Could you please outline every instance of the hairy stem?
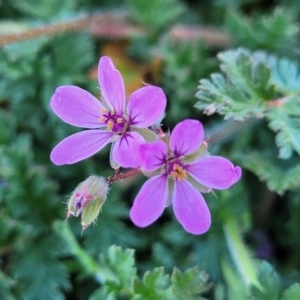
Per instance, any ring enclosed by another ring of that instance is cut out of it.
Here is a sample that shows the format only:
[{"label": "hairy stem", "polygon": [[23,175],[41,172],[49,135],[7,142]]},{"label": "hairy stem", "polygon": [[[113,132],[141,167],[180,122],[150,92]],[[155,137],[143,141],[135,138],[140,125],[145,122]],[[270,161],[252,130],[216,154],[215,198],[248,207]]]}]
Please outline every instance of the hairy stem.
[{"label": "hairy stem", "polygon": [[101,27],[101,25],[109,26],[112,24],[121,24],[124,20],[125,16],[124,13],[117,13],[99,13],[91,15],[80,16],[64,22],[53,24],[47,24],[43,26],[29,29],[18,33],[8,34],[0,36],[0,46],[2,46],[16,42],[37,38],[43,36],[51,35],[55,34],[59,34],[67,32],[85,30],[87,29],[92,30],[93,26],[97,26]]},{"label": "hairy stem", "polygon": [[116,182],[138,174],[142,172],[141,171],[140,168],[138,168],[122,173],[116,174],[107,178],[107,182],[110,183]]},{"label": "hairy stem", "polygon": [[[129,38],[133,36],[146,36],[149,32],[144,28],[131,23],[129,14],[125,12],[112,12],[98,13],[78,17],[60,23],[50,24],[45,24],[44,26],[33,28],[29,28],[26,30],[21,32],[10,34],[0,35],[0,47],[13,43],[49,35],[58,34],[74,31],[88,30],[96,37],[119,39]],[[175,25],[169,29],[168,35],[175,41],[194,40],[202,39],[207,45],[224,47],[230,45],[230,40],[228,35],[218,29],[195,26]]]}]

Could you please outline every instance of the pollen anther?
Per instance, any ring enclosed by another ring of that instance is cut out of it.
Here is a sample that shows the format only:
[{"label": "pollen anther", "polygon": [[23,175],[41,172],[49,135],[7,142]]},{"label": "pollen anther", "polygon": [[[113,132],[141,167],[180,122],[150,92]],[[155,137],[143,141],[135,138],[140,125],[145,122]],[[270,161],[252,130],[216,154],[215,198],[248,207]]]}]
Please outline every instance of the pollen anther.
[{"label": "pollen anther", "polygon": [[114,125],[114,122],[111,120],[110,120],[107,122],[107,126],[108,130],[112,130]]},{"label": "pollen anther", "polygon": [[121,124],[123,122],[123,118],[122,117],[118,117],[120,118],[116,118],[118,119],[116,120],[118,124]]},{"label": "pollen anther", "polygon": [[187,174],[185,170],[179,165],[178,164],[174,164],[172,169],[174,170],[170,172],[171,177],[172,177],[179,180],[179,181],[187,178]]}]

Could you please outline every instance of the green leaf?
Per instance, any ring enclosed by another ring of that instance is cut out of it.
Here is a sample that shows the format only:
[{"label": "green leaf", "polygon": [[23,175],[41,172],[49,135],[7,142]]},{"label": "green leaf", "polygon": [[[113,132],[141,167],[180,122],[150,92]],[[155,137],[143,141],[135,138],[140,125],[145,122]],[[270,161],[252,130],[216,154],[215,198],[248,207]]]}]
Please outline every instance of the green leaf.
[{"label": "green leaf", "polygon": [[281,287],[281,281],[279,276],[271,265],[265,261],[261,263],[261,264],[258,271],[258,279],[261,284],[263,288],[263,290],[257,288],[256,286],[252,286],[250,290],[250,293],[255,300],[275,300],[279,299],[279,295]]},{"label": "green leaf", "polygon": [[297,284],[294,284],[284,291],[280,300],[299,300],[300,298],[300,285],[299,283],[295,283]]},{"label": "green leaf", "polygon": [[243,281],[240,275],[236,271],[235,267],[231,264],[225,260],[224,260],[220,262],[222,263],[221,264],[223,275],[228,287],[228,299],[247,299],[247,285]]},{"label": "green leaf", "polygon": [[269,120],[269,127],[277,133],[275,140],[276,144],[279,149],[279,157],[286,159],[291,157],[294,149],[300,156],[300,96],[295,97],[291,97],[284,99],[281,105],[272,109],[267,113],[267,117]]},{"label": "green leaf", "polygon": [[222,52],[218,56],[222,63],[221,68],[226,77],[220,74],[215,74],[211,75],[211,80],[204,79],[200,80],[199,90],[195,96],[201,100],[194,105],[200,109],[204,109],[204,113],[210,115],[216,112],[225,115],[225,119],[233,118],[236,120],[243,120],[251,116],[261,117],[264,116],[267,105],[267,100],[272,100],[275,96],[275,92],[273,88],[270,84],[270,68],[264,63],[252,58],[248,51],[239,48],[239,50]]},{"label": "green leaf", "polygon": [[[93,42],[90,35],[85,34],[69,34],[65,35],[58,36],[53,39],[54,46],[53,53],[53,59],[56,65],[55,70],[56,75],[61,77],[66,76],[73,76],[79,74],[83,69],[88,67],[94,62],[93,51]],[[73,42],[76,41],[76,43]],[[69,63],[72,62],[72,64]]]},{"label": "green leaf", "polygon": [[134,283],[134,292],[138,295],[135,295],[131,300],[144,300],[148,299],[159,300],[164,300],[170,298],[170,276],[165,274],[163,266],[162,268],[154,268],[153,272],[149,272],[149,271],[145,273],[142,280],[135,278]]},{"label": "green leaf", "polygon": [[64,0],[66,1],[54,0],[49,1],[47,0],[29,0],[25,1],[12,1],[12,5],[16,8],[22,12],[30,15],[39,19],[49,19],[54,17],[52,16],[56,16],[60,13],[67,12],[71,10],[75,5],[75,1],[73,0]]},{"label": "green leaf", "polygon": [[171,281],[173,285],[172,290],[174,297],[173,299],[179,300],[190,299],[190,300],[197,299],[205,299],[199,295],[207,291],[212,287],[212,283],[208,282],[208,274],[204,271],[199,271],[198,267],[194,267],[187,270],[183,273],[175,267],[171,277]]},{"label": "green leaf", "polygon": [[245,50],[241,49],[221,52],[218,56],[222,63],[221,68],[227,77],[220,74],[215,74],[211,75],[211,80],[204,79],[200,81],[199,90],[196,95],[201,101],[198,101],[195,106],[200,109],[204,109],[204,113],[210,115],[216,112],[220,114],[225,115],[225,119],[233,118],[236,120],[243,120],[254,116],[258,118],[266,117],[269,122],[269,126],[276,134],[275,142],[279,150],[279,157],[285,159],[291,157],[294,150],[300,154],[300,83],[299,67],[297,63],[284,58],[280,59],[273,56],[269,56],[263,52],[256,52],[252,54]]},{"label": "green leaf", "polygon": [[240,89],[252,99],[274,99],[274,92],[273,88],[269,84],[270,74],[270,70],[268,66],[262,62],[253,59],[250,53],[244,50],[240,49],[236,51],[228,51],[219,53],[218,57],[222,63],[221,66],[221,70],[228,76],[232,83]]},{"label": "green leaf", "polygon": [[106,286],[107,294],[114,293],[120,293],[131,294],[133,287],[133,279],[136,275],[136,268],[134,268],[134,249],[128,249],[122,250],[121,247],[116,246],[112,245],[108,250],[108,253],[105,255],[102,254],[100,258],[101,266],[107,269],[115,276],[116,280],[112,281],[107,281]]},{"label": "green leaf", "polygon": [[250,49],[264,49],[274,53],[283,54],[289,53],[295,55],[295,47],[297,40],[298,29],[294,14],[290,10],[278,8],[268,14],[256,15],[249,17],[241,14],[236,11],[229,14],[226,21],[227,28],[235,45],[241,45]]},{"label": "green leaf", "polygon": [[271,75],[271,80],[272,84],[276,86],[276,90],[280,92],[285,95],[292,95],[300,92],[300,73],[299,64],[295,61],[291,60],[287,58],[279,58],[273,55],[266,56],[266,53],[257,52],[253,54],[261,57],[258,59],[263,59],[272,70]]},{"label": "green leaf", "polygon": [[[167,35],[161,42],[158,51],[163,59],[163,65],[161,78],[165,93],[168,95],[169,99],[172,99],[172,105],[169,105],[168,110],[167,119],[173,123],[173,121],[191,117],[191,107],[194,103],[194,98],[195,88],[198,84],[200,78],[202,78],[215,71],[218,67],[217,60],[209,55],[209,50],[204,42],[200,40],[184,40],[179,42]],[[200,62],[201,62],[201,66],[195,67]]]},{"label": "green leaf", "polygon": [[243,168],[247,169],[251,171],[258,176],[260,180],[265,181],[269,189],[275,191],[280,194],[282,194],[286,191],[298,187],[300,183],[298,179],[300,176],[300,165],[297,159],[293,159],[288,161],[283,161],[277,158],[274,152],[268,150],[260,151],[253,150],[250,151],[240,152],[235,155],[235,158]]},{"label": "green leaf", "polygon": [[153,30],[153,29],[157,31],[162,29],[166,26],[173,22],[177,17],[183,13],[184,7],[182,3],[177,0],[154,0],[150,1],[146,0],[128,0],[129,10],[129,14],[131,18],[142,25],[147,27],[148,30]]}]

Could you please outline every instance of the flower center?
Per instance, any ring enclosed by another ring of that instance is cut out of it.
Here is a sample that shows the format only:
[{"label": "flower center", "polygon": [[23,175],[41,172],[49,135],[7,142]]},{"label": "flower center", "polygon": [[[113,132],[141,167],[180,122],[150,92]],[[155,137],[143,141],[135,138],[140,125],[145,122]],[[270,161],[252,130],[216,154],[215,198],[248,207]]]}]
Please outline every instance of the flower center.
[{"label": "flower center", "polygon": [[104,109],[102,109],[102,113],[103,115],[100,119],[99,117],[99,122],[104,123],[107,125],[107,129],[118,134],[122,134],[122,133],[126,132],[126,131],[128,127],[128,122],[122,115],[117,113],[115,110],[111,111],[108,111]]},{"label": "flower center", "polygon": [[167,174],[172,178],[176,179],[180,181],[187,178],[187,173],[185,169],[184,170],[184,166],[182,163],[179,159],[171,159],[167,164]]}]

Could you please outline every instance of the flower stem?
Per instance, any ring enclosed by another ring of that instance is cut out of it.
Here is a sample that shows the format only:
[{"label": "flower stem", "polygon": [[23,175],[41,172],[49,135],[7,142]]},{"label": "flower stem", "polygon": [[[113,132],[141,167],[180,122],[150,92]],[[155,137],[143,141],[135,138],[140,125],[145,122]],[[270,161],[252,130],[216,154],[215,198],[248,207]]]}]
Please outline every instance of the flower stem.
[{"label": "flower stem", "polygon": [[107,178],[107,182],[110,183],[116,182],[138,174],[142,172],[141,171],[140,168],[138,168],[122,173],[116,174]]},{"label": "flower stem", "polygon": [[68,225],[67,222],[61,221],[56,221],[54,225],[55,230],[61,237],[66,243],[69,248],[70,252],[77,258],[79,262],[83,267],[84,271],[93,276],[101,283],[108,281],[114,281],[118,279],[112,274],[107,270],[103,268],[86,253],[81,247],[78,243]]},{"label": "flower stem", "polygon": [[22,41],[36,38],[49,35],[65,33],[66,32],[83,30],[90,29],[90,31],[93,31],[93,26],[101,27],[104,26],[106,27],[116,23],[121,24],[124,22],[125,17],[124,13],[118,13],[114,12],[112,13],[99,13],[90,15],[80,16],[64,22],[53,24],[46,24],[43,26],[35,28],[29,28],[26,30],[18,33],[8,34],[0,36],[0,47],[9,44]]},{"label": "flower stem", "polygon": [[[58,34],[74,31],[86,30],[96,37],[120,39],[126,39],[135,36],[146,36],[150,33],[146,29],[130,22],[130,15],[126,12],[109,11],[102,13],[96,13],[83,16],[81,15],[63,22],[52,24],[46,24],[40,27],[30,28],[21,32],[0,35],[0,47],[13,43],[37,38],[43,36]],[[179,41],[188,41],[203,39],[208,45],[224,47],[230,44],[230,39],[226,33],[218,30],[218,29],[193,26],[174,25],[174,26],[170,28],[168,34],[172,40]]]},{"label": "flower stem", "polygon": [[224,224],[224,229],[226,241],[233,260],[246,286],[254,285],[260,289],[263,288],[262,287],[257,278],[256,272],[252,261],[244,243],[241,236],[237,223],[232,219],[227,221],[225,225]]}]

